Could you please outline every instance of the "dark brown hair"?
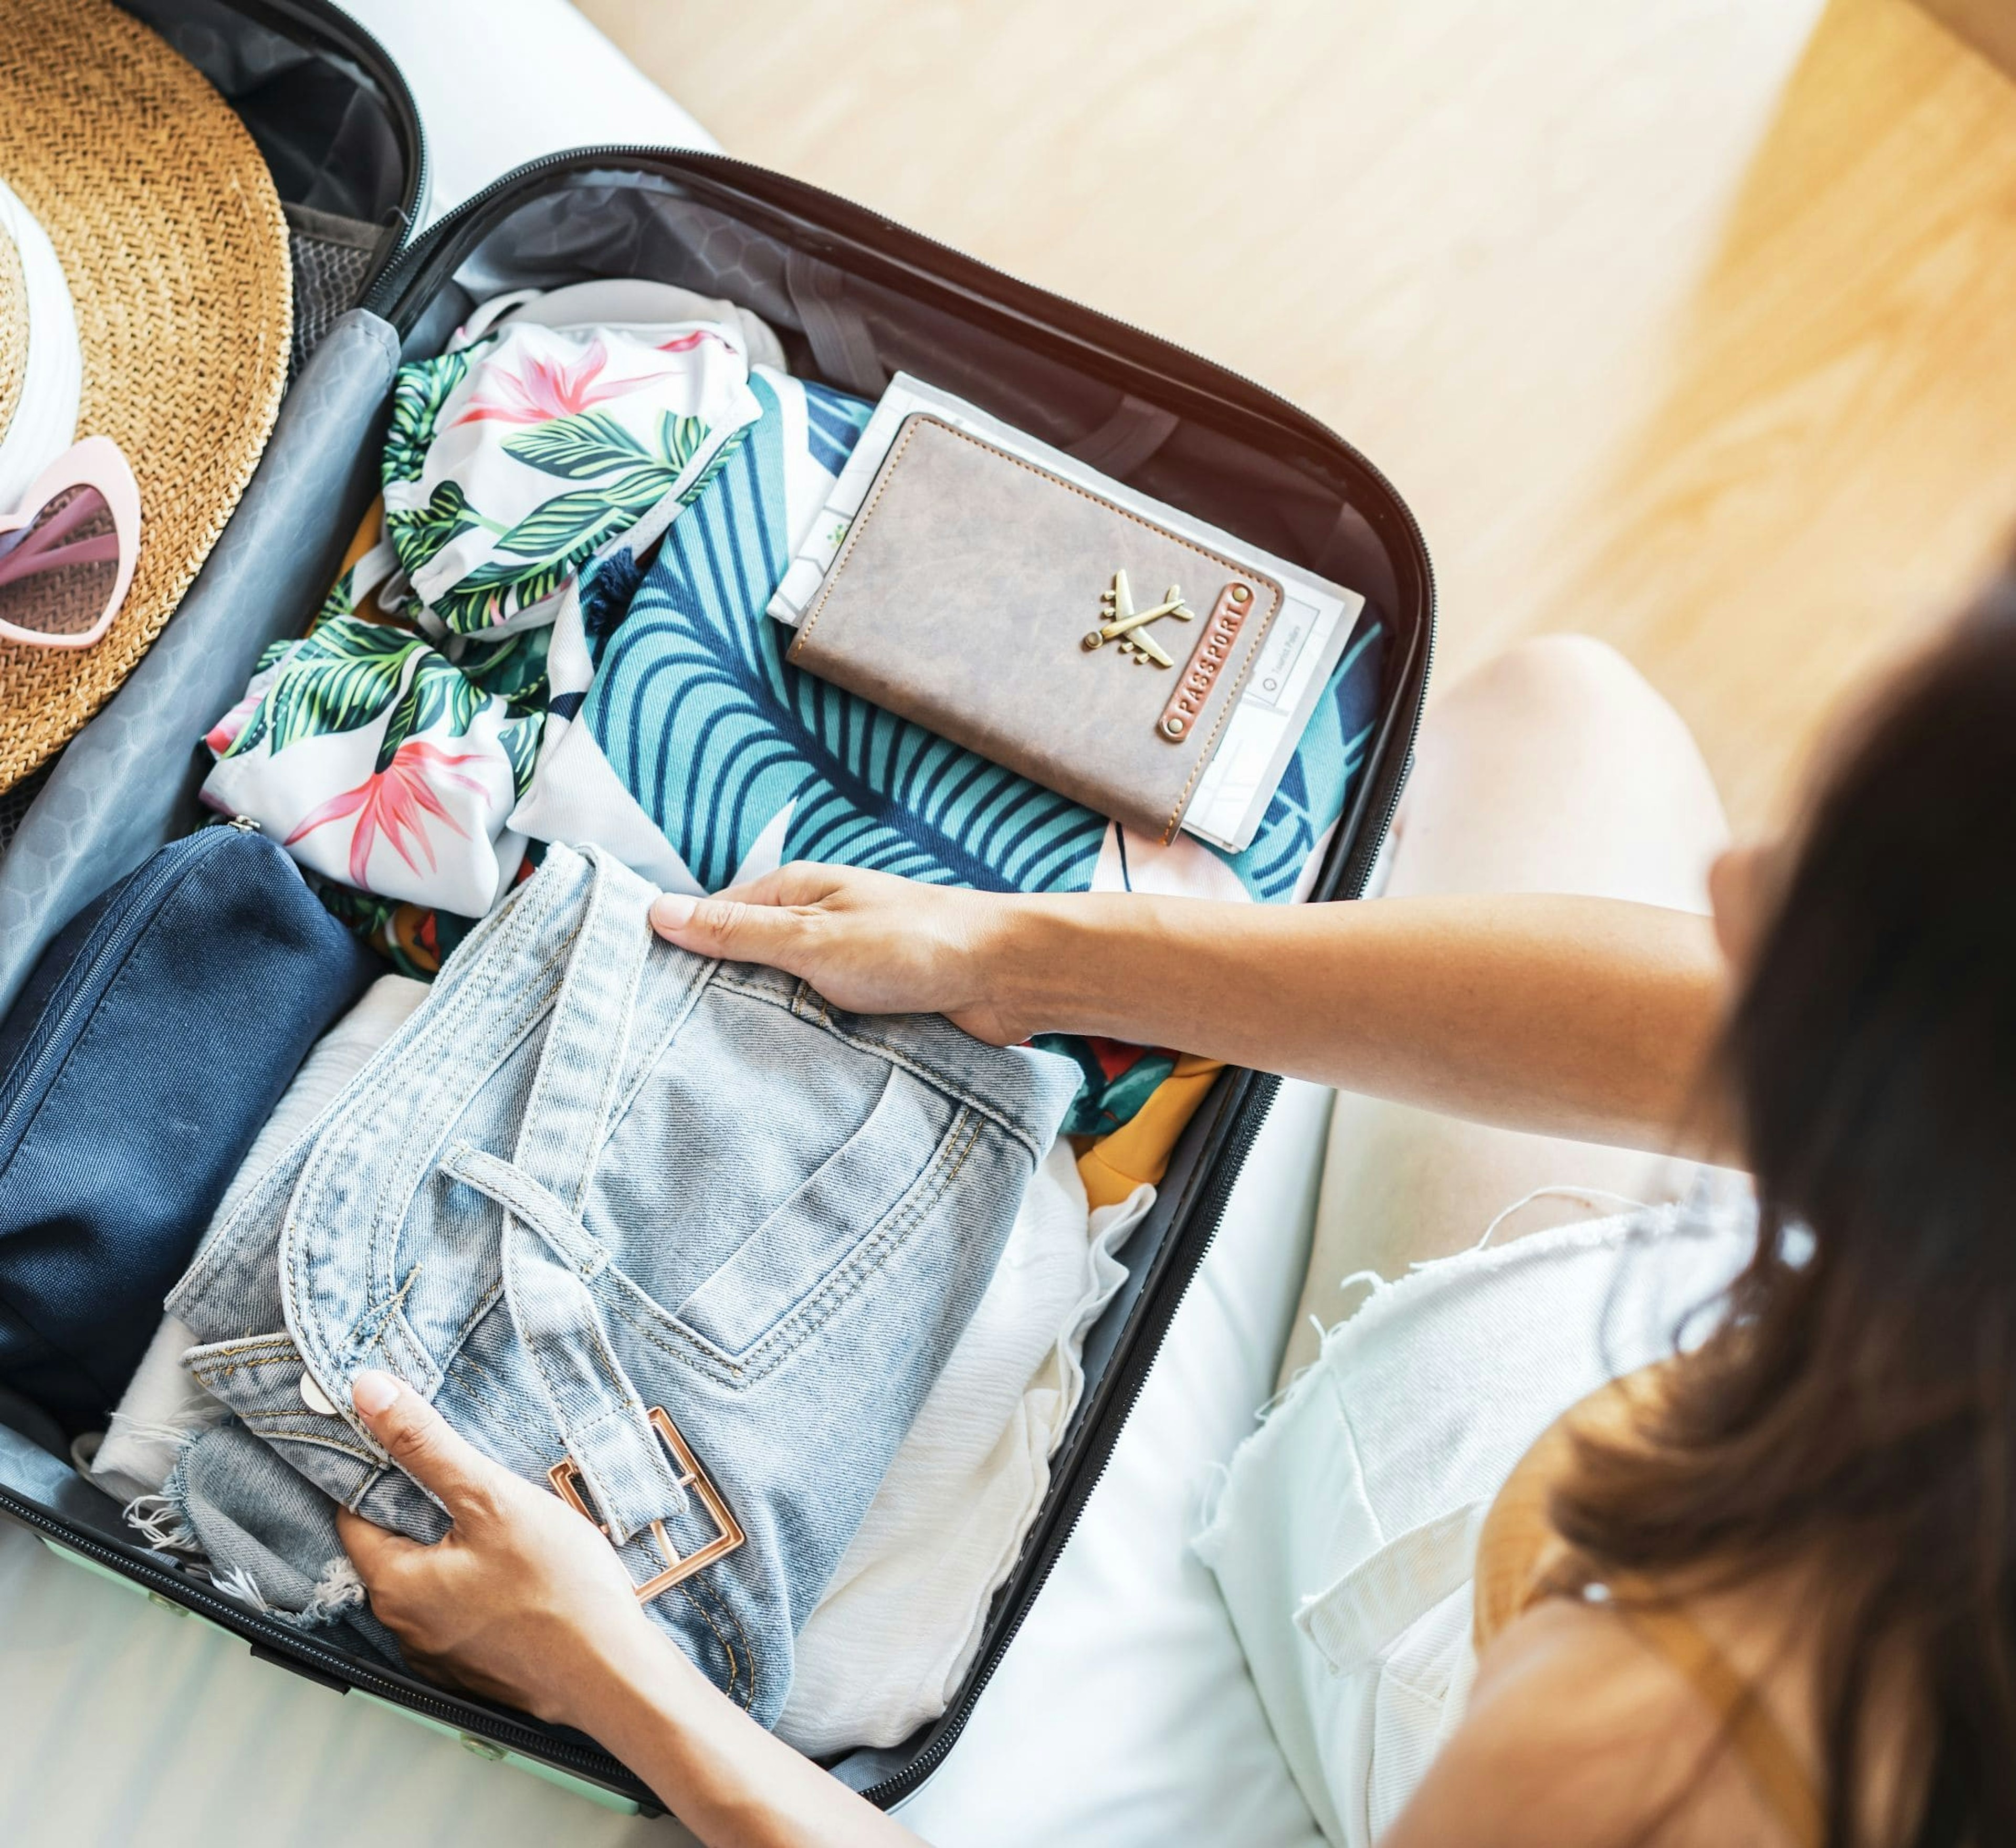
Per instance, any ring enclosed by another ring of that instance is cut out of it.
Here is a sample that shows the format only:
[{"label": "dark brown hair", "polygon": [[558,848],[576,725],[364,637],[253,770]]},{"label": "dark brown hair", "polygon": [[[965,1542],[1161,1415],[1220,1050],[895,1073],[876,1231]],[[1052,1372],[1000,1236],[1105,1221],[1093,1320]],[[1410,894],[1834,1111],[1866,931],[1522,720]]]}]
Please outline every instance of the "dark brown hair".
[{"label": "dark brown hair", "polygon": [[[1557,1525],[1590,1570],[1740,1580],[1794,1562],[1818,1565],[1830,1594],[1814,1610],[1828,1848],[1896,1839],[1929,1848],[2016,1841],[2016,580],[2007,581],[1885,694],[1820,784],[1769,925],[1727,1022],[1722,1060],[1760,1204],[1760,1242],[1715,1335],[1673,1369],[1672,1389],[1637,1445],[1585,1442],[1553,1505]],[[1864,1781],[1856,1775],[1895,1710],[1874,1709],[1871,1688],[1901,1666],[1924,1728],[1903,1819],[1862,1814]]]}]

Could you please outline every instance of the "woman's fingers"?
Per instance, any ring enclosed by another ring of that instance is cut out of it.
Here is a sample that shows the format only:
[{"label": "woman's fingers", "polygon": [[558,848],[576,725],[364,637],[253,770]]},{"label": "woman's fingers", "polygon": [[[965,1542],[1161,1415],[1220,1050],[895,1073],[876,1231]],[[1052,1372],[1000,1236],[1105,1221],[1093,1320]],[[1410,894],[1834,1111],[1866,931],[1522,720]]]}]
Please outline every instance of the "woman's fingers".
[{"label": "woman's fingers", "polygon": [[339,1540],[369,1590],[376,1587],[390,1572],[398,1570],[409,1554],[425,1550],[408,1538],[383,1529],[346,1508],[338,1508],[335,1516]]},{"label": "woman's fingers", "polygon": [[803,974],[795,965],[815,926],[806,913],[756,900],[725,897],[695,898],[666,893],[653,902],[650,919],[657,934],[683,949],[703,956],[769,964]]},{"label": "woman's fingers", "polygon": [[430,1403],[389,1373],[373,1369],[358,1374],[352,1383],[353,1404],[369,1429],[406,1473],[437,1497],[457,1522],[491,1517],[499,1506],[500,1489],[518,1480],[476,1449],[451,1427]]}]

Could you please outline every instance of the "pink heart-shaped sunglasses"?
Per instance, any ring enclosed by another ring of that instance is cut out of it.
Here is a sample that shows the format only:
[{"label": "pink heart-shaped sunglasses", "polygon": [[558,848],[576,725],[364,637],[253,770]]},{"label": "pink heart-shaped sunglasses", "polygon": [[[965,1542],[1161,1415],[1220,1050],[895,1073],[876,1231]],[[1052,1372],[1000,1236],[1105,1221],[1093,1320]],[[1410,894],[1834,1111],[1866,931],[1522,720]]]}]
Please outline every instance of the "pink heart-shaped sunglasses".
[{"label": "pink heart-shaped sunglasses", "polygon": [[122,451],[110,438],[91,436],[77,442],[49,464],[32,485],[17,513],[0,513],[0,638],[32,646],[71,649],[88,647],[106,635],[131,583],[140,541],[140,508],[138,485]]}]

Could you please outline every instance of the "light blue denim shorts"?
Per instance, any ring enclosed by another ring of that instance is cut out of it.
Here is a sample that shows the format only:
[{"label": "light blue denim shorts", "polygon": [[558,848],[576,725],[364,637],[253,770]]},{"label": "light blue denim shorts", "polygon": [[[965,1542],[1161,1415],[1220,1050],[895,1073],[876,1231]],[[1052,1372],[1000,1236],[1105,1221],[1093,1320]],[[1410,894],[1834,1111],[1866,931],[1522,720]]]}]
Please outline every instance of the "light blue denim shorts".
[{"label": "light blue denim shorts", "polygon": [[1049,1149],[1078,1080],[1075,1064],[1031,1049],[988,1046],[937,1017],[855,1017],[776,971],[706,960],[656,939],[646,916],[655,890],[604,855],[560,848],[454,954],[427,1000],[208,1240],[169,1305],[202,1338],[186,1364],[235,1415],[191,1440],[167,1492],[217,1577],[266,1604],[389,1648],[335,1542],[335,1504],[423,1541],[446,1531],[445,1512],[384,1455],[349,1410],[350,1381],[365,1367],[387,1367],[430,1398],[465,1436],[524,1476],[565,1493],[604,1528],[637,1584],[664,1583],[646,1607],[724,1691],[767,1724],[783,1707],[796,1633],[817,1601],[924,1396],[987,1284],[1035,1164]]}]

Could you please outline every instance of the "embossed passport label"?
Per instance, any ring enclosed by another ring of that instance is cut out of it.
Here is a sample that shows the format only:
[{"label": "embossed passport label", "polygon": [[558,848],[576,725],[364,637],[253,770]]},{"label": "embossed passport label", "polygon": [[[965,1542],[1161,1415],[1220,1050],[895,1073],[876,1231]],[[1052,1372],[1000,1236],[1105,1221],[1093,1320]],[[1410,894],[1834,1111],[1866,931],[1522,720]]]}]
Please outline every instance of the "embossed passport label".
[{"label": "embossed passport label", "polygon": [[1230,656],[1239,634],[1255,603],[1250,587],[1237,582],[1227,585],[1219,596],[1177,685],[1157,723],[1157,735],[1174,744],[1188,738],[1201,715],[1215,682]]}]

